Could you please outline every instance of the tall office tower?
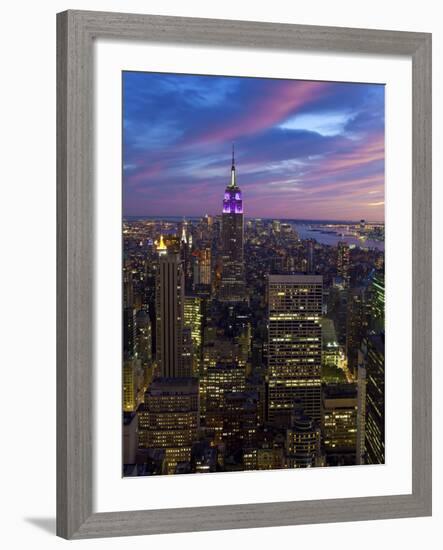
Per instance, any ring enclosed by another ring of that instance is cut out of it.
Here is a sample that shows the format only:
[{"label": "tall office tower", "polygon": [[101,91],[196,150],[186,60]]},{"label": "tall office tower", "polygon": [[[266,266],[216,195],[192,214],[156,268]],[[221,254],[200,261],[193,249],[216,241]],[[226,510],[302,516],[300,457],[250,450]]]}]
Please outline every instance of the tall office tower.
[{"label": "tall office tower", "polygon": [[357,437],[357,414],[358,410],[357,393],[357,384],[328,384],[323,388],[322,418],[323,450],[326,456],[326,461],[327,465],[351,465],[356,463]]},{"label": "tall office tower", "polygon": [[170,253],[160,256],[156,284],[156,360],[162,377],[178,377],[191,374],[183,372],[182,360],[183,319],[184,297],[184,280],[182,264],[178,255]]},{"label": "tall office tower", "polygon": [[195,290],[201,290],[202,285],[208,289],[211,285],[212,280],[211,271],[211,250],[210,245],[205,245],[198,250],[195,250],[192,255],[193,269],[193,286]]},{"label": "tall office tower", "polygon": [[133,307],[134,303],[133,282],[133,277],[130,265],[126,261],[123,270],[123,307],[125,308],[129,307]]},{"label": "tall office tower", "polygon": [[126,412],[131,412],[135,411],[136,407],[136,376],[133,359],[124,361],[123,368],[123,411]]},{"label": "tall office tower", "polygon": [[365,441],[366,419],[366,370],[364,365],[362,352],[359,353],[357,376],[357,432],[356,451],[356,465],[365,464]]},{"label": "tall office tower", "polygon": [[322,292],[323,280],[321,275],[270,275],[268,281],[268,317],[269,321],[268,340],[268,421],[287,426],[295,401],[300,400],[306,415],[316,421],[320,421],[321,409],[321,378],[322,338],[320,321],[322,313]]},{"label": "tall office tower", "polygon": [[138,412],[139,446],[143,448],[164,450],[165,455],[162,473],[173,474],[179,462],[190,462],[192,445],[198,439],[199,421],[199,401],[198,380],[194,378],[158,378],[153,381],[145,395],[145,404]]},{"label": "tall office tower", "polygon": [[136,356],[137,346],[137,339],[136,310],[132,307],[125,307],[123,310],[123,353],[125,359],[129,358],[133,358]]},{"label": "tall office tower", "polygon": [[318,466],[320,458],[320,431],[311,418],[298,413],[292,415],[290,427],[286,431],[286,463],[288,468],[304,468]]},{"label": "tall office tower", "polygon": [[167,247],[164,241],[163,235],[161,233],[159,240],[155,242],[156,250],[159,257],[166,255],[167,255],[168,251]]},{"label": "tall office tower", "polygon": [[185,289],[187,292],[191,290],[193,282],[192,263],[192,237],[190,232],[188,233],[187,223],[184,221],[182,225],[182,232],[180,242],[180,256],[182,261],[184,277]]},{"label": "tall office tower", "polygon": [[363,358],[366,374],[366,412],[365,435],[365,453],[366,463],[371,464],[383,464],[385,461],[385,391],[385,350],[384,333],[367,336],[363,344]]},{"label": "tall office tower", "polygon": [[122,390],[123,412],[132,412],[136,410],[141,400],[144,382],[143,373],[140,360],[133,358],[123,361],[123,381]]},{"label": "tall office tower", "polygon": [[205,400],[204,407],[204,413],[207,427],[213,429],[215,433],[215,438],[218,443],[222,436],[226,405],[225,396],[233,393],[244,392],[246,384],[244,368],[240,367],[235,363],[230,364],[219,364],[215,366],[209,366],[204,378],[201,382],[204,388],[203,396]]},{"label": "tall office tower", "polygon": [[236,182],[236,175],[234,155],[234,148],[232,154],[231,181],[225,190],[223,204],[221,245],[222,259],[222,269],[220,290],[219,297],[221,301],[235,302],[244,300],[246,296],[245,275],[244,271],[243,228],[243,204],[241,191]]},{"label": "tall office tower", "polygon": [[185,296],[184,301],[184,329],[189,331],[191,347],[191,375],[198,377],[200,372],[202,345],[202,299],[197,296]]},{"label": "tall office tower", "polygon": [[372,294],[371,307],[371,327],[376,331],[384,331],[385,307],[385,283],[384,272],[380,270],[376,272],[372,278],[371,285]]},{"label": "tall office tower", "polygon": [[205,285],[211,285],[211,250],[210,246],[206,246],[201,249],[199,257],[199,283]]},{"label": "tall office tower", "polygon": [[363,339],[368,331],[368,305],[366,301],[365,288],[348,289],[346,324],[346,352],[348,367],[355,379],[357,375],[358,355]]},{"label": "tall office tower", "polygon": [[350,254],[349,245],[343,241],[339,241],[337,247],[337,274],[343,281],[343,286],[348,287],[350,280],[349,266],[350,262]]},{"label": "tall office tower", "polygon": [[148,365],[152,363],[152,330],[151,323],[148,312],[144,310],[139,310],[136,315],[136,335],[137,355],[141,360],[143,365]]}]

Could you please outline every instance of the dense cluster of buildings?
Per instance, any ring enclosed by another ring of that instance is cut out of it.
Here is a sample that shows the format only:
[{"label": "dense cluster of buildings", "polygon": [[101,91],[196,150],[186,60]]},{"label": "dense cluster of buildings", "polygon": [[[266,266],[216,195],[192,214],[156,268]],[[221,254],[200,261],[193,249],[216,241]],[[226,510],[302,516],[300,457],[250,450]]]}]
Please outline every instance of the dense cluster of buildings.
[{"label": "dense cluster of buildings", "polygon": [[323,245],[314,240],[301,240],[290,220],[244,219],[242,193],[237,183],[233,155],[230,181],[224,192],[221,215],[190,219],[142,219],[124,222],[123,309],[123,474],[127,476],[384,463],[384,262],[382,251],[350,246],[342,240],[337,246]]}]

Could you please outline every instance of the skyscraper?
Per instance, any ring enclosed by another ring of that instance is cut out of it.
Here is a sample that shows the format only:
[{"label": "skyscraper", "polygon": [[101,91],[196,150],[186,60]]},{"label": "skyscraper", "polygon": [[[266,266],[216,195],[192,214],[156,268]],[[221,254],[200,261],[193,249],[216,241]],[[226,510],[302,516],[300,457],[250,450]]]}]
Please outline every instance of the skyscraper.
[{"label": "skyscraper", "polygon": [[243,230],[243,210],[242,193],[236,182],[236,174],[234,154],[234,147],[232,153],[231,178],[230,184],[226,187],[223,202],[222,225],[222,241],[221,245],[222,261],[222,273],[219,298],[223,301],[235,302],[244,300],[246,296],[245,277],[244,271]]},{"label": "skyscraper", "polygon": [[157,240],[155,244],[156,246],[156,250],[159,256],[163,256],[167,254],[168,250],[167,251],[167,247],[164,241],[163,235],[161,234],[158,242]]},{"label": "skyscraper", "polygon": [[158,378],[151,385],[145,395],[144,407],[138,411],[139,433],[139,443],[141,447],[153,449],[163,449],[165,453],[163,466],[164,472],[169,474],[174,473],[177,464],[181,462],[189,462],[191,458],[192,443],[197,440],[199,425],[199,403],[198,380],[191,378]]},{"label": "skyscraper", "polygon": [[200,251],[199,274],[199,284],[210,285],[211,283],[211,249],[208,245]]},{"label": "skyscraper", "polygon": [[384,362],[385,350],[384,333],[369,335],[363,344],[364,365],[366,374],[366,411],[365,434],[365,451],[366,463],[371,464],[383,464],[385,461],[385,401],[384,397],[385,393],[385,369]]},{"label": "skyscraper", "polygon": [[129,359],[124,362],[123,366],[122,389],[123,411],[127,412],[131,412],[135,411],[136,407],[136,397],[137,389],[136,378],[135,363],[133,359]]},{"label": "skyscraper", "polygon": [[136,333],[137,333],[136,318],[136,310],[132,307],[125,307],[123,311],[123,350],[124,358],[133,358],[136,356],[137,346],[136,347],[137,342]]},{"label": "skyscraper", "polygon": [[315,275],[270,275],[268,281],[268,313],[269,325],[268,366],[269,385],[268,394],[268,420],[273,423],[288,424],[295,400],[300,400],[306,415],[315,420],[320,420],[321,408],[321,373],[322,343],[320,319],[322,314],[322,295],[323,277]]},{"label": "skyscraper", "polygon": [[350,258],[350,254],[349,245],[344,241],[339,241],[337,247],[337,274],[343,281],[343,286],[348,287],[350,280],[349,268]]},{"label": "skyscraper", "polygon": [[356,463],[357,441],[358,403],[357,384],[349,383],[341,384],[328,384],[323,388],[322,417],[323,450],[326,455],[326,461],[327,465],[348,465]]},{"label": "skyscraper", "polygon": [[348,368],[354,377],[357,377],[358,355],[363,339],[368,331],[369,308],[369,304],[367,303],[366,288],[355,288],[348,289],[346,315],[346,353],[348,364]]},{"label": "skyscraper", "polygon": [[135,411],[142,397],[143,393],[144,380],[143,371],[140,360],[133,358],[131,358],[124,361],[123,365],[122,390],[123,412],[131,412]]},{"label": "skyscraper", "polygon": [[133,282],[133,278],[130,264],[125,262],[123,270],[123,307],[128,308],[133,307],[134,303]]},{"label": "skyscraper", "polygon": [[320,454],[320,429],[316,427],[312,419],[298,413],[292,415],[290,427],[286,431],[286,457],[287,467],[292,468],[304,468],[317,466]]},{"label": "skyscraper", "polygon": [[211,259],[211,249],[209,244],[204,244],[199,250],[195,250],[192,255],[193,267],[193,285],[194,289],[200,289],[202,286],[210,288],[212,282]]},{"label": "skyscraper", "polygon": [[182,351],[184,295],[184,277],[182,265],[179,255],[169,253],[160,255],[156,286],[156,358],[161,376],[166,377],[172,377],[185,376],[191,374],[183,372]]},{"label": "skyscraper", "polygon": [[192,376],[197,376],[200,374],[201,356],[202,332],[202,299],[197,296],[185,296],[184,301],[184,328],[189,330],[191,349],[191,372]]},{"label": "skyscraper", "polygon": [[180,255],[182,262],[183,267],[185,288],[186,292],[190,291],[192,288],[193,279],[192,276],[192,261],[191,263],[192,255],[192,234],[187,232],[188,228],[186,221],[183,221],[182,228],[180,243]]},{"label": "skyscraper", "polygon": [[148,312],[144,310],[139,310],[136,315],[136,346],[137,356],[141,359],[143,366],[150,366],[152,362],[152,328]]},{"label": "skyscraper", "polygon": [[371,328],[377,331],[380,331],[384,329],[385,310],[385,280],[383,271],[379,270],[373,275],[371,285],[372,289],[371,312]]},{"label": "skyscraper", "polygon": [[356,464],[365,464],[365,446],[366,412],[366,371],[363,359],[363,349],[359,353],[357,373],[357,424],[356,457]]},{"label": "skyscraper", "polygon": [[206,422],[206,426],[214,430],[217,438],[220,438],[222,432],[225,412],[225,397],[226,393],[245,392],[245,370],[236,363],[230,364],[221,364],[208,368],[206,375],[201,382],[204,388],[203,397],[205,401],[203,405]]}]

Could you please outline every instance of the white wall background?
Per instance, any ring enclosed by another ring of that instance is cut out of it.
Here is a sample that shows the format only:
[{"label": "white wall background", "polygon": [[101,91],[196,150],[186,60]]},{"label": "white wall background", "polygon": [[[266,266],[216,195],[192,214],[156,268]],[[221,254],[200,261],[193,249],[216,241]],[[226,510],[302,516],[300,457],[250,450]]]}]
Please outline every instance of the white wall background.
[{"label": "white wall background", "polygon": [[[1,239],[2,261],[0,270],[2,386],[3,425],[1,443],[1,544],[6,548],[57,548],[67,543],[54,537],[55,519],[55,13],[69,8],[223,18],[432,32],[434,51],[434,282],[434,356],[443,330],[441,311],[443,304],[442,286],[442,231],[443,127],[443,32],[441,3],[436,0],[373,0],[366,2],[351,0],[314,0],[303,2],[276,0],[259,4],[256,0],[211,2],[200,0],[113,1],[109,0],[43,1],[18,0],[2,4],[0,114],[1,166]],[[434,517],[426,518],[247,530],[84,541],[73,543],[79,548],[139,548],[159,544],[165,549],[179,546],[184,549],[205,545],[212,548],[243,547],[267,548],[282,545],[336,548],[355,545],[362,549],[386,548],[393,544],[397,548],[437,547],[443,519],[442,478],[442,439],[441,370],[436,359],[434,370]]]}]

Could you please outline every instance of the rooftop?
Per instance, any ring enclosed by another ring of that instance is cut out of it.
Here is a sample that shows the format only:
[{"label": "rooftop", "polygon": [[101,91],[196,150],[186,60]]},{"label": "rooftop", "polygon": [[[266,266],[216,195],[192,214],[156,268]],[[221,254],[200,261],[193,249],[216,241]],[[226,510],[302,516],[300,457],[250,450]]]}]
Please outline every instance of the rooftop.
[{"label": "rooftop", "polygon": [[298,274],[294,275],[269,275],[269,284],[277,284],[281,283],[285,284],[310,283],[320,284],[324,281],[322,275],[313,275]]},{"label": "rooftop", "polygon": [[199,382],[197,378],[184,377],[172,378],[161,377],[155,379],[151,384],[148,390],[148,393],[165,392],[198,392]]}]

